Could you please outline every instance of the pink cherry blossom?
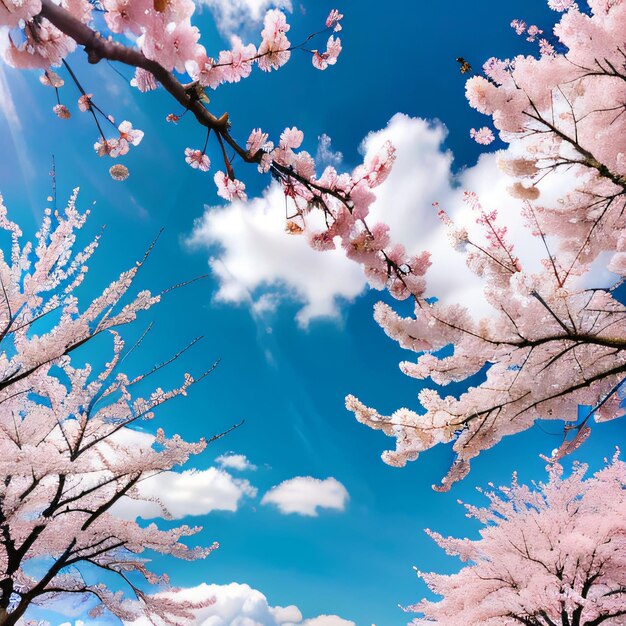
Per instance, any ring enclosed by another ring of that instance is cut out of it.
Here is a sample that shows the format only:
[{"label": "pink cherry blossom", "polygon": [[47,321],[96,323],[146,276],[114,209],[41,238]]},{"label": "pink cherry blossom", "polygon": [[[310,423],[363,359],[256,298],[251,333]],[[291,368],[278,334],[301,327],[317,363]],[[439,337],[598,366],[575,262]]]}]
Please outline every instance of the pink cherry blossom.
[{"label": "pink cherry blossom", "polygon": [[340,21],[344,16],[337,9],[333,9],[329,14],[325,23],[327,28],[333,28],[335,32],[341,31],[341,26]]},{"label": "pink cherry blossom", "polygon": [[527,41],[531,42],[535,41],[537,37],[543,33],[543,30],[539,29],[539,27],[535,25],[530,25],[532,26],[529,26],[526,32],[527,36]]},{"label": "pink cherry blossom", "polygon": [[328,40],[326,51],[321,53],[316,50],[313,55],[312,62],[317,69],[324,70],[330,65],[334,65],[337,61],[337,59],[342,49],[341,43],[340,39],[331,35]]},{"label": "pink cherry blossom", "polygon": [[210,168],[210,160],[208,156],[202,151],[197,149],[187,148],[185,150],[185,160],[191,167],[195,169],[199,169],[204,172],[208,171]]},{"label": "pink cherry blossom", "polygon": [[169,70],[175,69],[179,72],[185,72],[185,63],[190,59],[194,58],[200,34],[198,29],[187,21],[163,23],[156,17],[152,28],[140,37],[141,49],[147,57],[156,61]]},{"label": "pink cherry blossom", "polygon": [[214,59],[207,56],[205,51],[200,48],[194,58],[187,63],[187,69],[191,77],[205,87],[210,87],[214,89],[225,81],[225,68],[216,64]]},{"label": "pink cherry blossom", "polygon": [[257,51],[254,44],[243,45],[242,41],[237,37],[233,37],[233,45],[232,50],[220,53],[219,64],[224,66],[222,70],[223,79],[228,82],[239,82],[240,80],[249,76],[252,70],[252,60],[256,57]]},{"label": "pink cherry blossom", "polygon": [[526,24],[523,20],[515,19],[511,22],[511,26],[515,31],[517,35],[521,35],[526,32],[527,25]]},{"label": "pink cherry blossom", "polygon": [[80,111],[84,112],[88,111],[91,107],[91,100],[94,94],[86,94],[79,97],[78,102],[78,106]]},{"label": "pink cherry blossom", "polygon": [[138,89],[142,92],[146,92],[150,91],[155,90],[158,86],[153,74],[141,68],[136,68],[135,74],[133,78],[131,79],[130,84]]},{"label": "pink cherry blossom", "polygon": [[250,155],[255,155],[266,143],[268,139],[268,134],[261,131],[261,129],[254,129],[251,133],[246,143],[246,147]]},{"label": "pink cherry blossom", "polygon": [[295,127],[290,128],[286,128],[283,132],[280,137],[280,147],[286,150],[299,148],[302,143],[304,136],[303,132]]},{"label": "pink cherry blossom", "polygon": [[229,201],[235,200],[237,199],[243,201],[247,200],[244,183],[236,179],[232,179],[223,172],[219,171],[215,174],[214,178],[217,188],[217,192],[219,196]]},{"label": "pink cherry blossom", "polygon": [[488,145],[493,142],[495,138],[492,130],[487,127],[483,127],[477,130],[473,128],[470,131],[470,137],[474,139],[476,143],[484,145]]},{"label": "pink cherry blossom", "polygon": [[58,88],[64,86],[64,80],[55,72],[50,69],[46,69],[39,77],[40,82],[44,85]]},{"label": "pink cherry blossom", "polygon": [[4,0],[0,5],[0,26],[5,26],[9,28],[16,28],[22,20],[26,22],[30,20],[41,11],[41,0]]},{"label": "pink cherry blossom", "polygon": [[47,21],[43,21],[25,32],[24,41],[17,47],[10,37],[8,44],[2,47],[2,54],[6,63],[13,67],[28,69],[36,68],[45,69],[59,65],[66,56],[76,48],[76,42]]},{"label": "pink cherry blossom", "polygon": [[97,141],[94,145],[94,149],[98,155],[102,157],[106,155],[111,156],[115,156],[119,155],[118,144],[119,143],[117,139],[111,139],[107,140],[101,140]]},{"label": "pink cherry blossom", "polygon": [[554,47],[546,38],[541,38],[539,41],[540,54],[543,56],[555,56],[556,52]]},{"label": "pink cherry blossom", "polygon": [[263,39],[261,44],[258,49],[259,58],[257,62],[260,69],[264,71],[270,71],[273,69],[277,69],[283,65],[289,60],[291,53],[289,50],[290,43],[285,34],[290,28],[286,21],[286,17],[282,11],[275,9],[267,12],[264,21],[264,28],[261,34]]},{"label": "pink cherry blossom", "polygon": [[146,19],[146,12],[149,8],[149,3],[145,0],[103,0],[102,3],[106,10],[104,16],[108,26],[113,33],[122,33],[126,31],[131,32],[136,35],[140,35]]},{"label": "pink cherry blossom", "polygon": [[565,11],[573,7],[575,3],[575,0],[548,0],[548,6],[552,9],[556,11],[561,12]]},{"label": "pink cherry blossom", "polygon": [[143,131],[137,129],[133,129],[131,122],[124,120],[118,127],[119,132],[120,136],[119,142],[125,142],[134,146],[139,145],[144,135]]}]

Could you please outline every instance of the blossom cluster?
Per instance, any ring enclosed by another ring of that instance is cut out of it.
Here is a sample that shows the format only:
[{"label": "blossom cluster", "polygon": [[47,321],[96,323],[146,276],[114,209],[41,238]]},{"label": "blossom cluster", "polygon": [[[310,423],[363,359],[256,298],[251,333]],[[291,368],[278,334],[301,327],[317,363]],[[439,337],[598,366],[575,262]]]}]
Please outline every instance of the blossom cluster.
[{"label": "blossom cluster", "polygon": [[[138,49],[150,60],[155,61],[167,70],[189,75],[202,86],[214,88],[225,82],[237,82],[249,75],[254,64],[264,71],[276,70],[288,61],[294,48],[287,36],[290,27],[283,12],[276,9],[267,12],[261,34],[262,40],[258,48],[253,44],[244,44],[238,37],[233,37],[231,49],[221,51],[217,56],[209,56],[204,46],[199,43],[201,31],[191,22],[196,6],[192,0],[170,0],[159,2],[148,0],[102,0],[104,20],[111,33],[117,35],[130,34],[135,38]],[[45,18],[39,16],[42,10],[42,0],[6,0],[0,7],[0,26],[22,30],[21,43],[17,44],[12,37],[3,53],[5,61],[14,67],[47,69],[60,64],[67,55],[75,49],[76,42]],[[341,50],[341,43],[338,37],[330,35],[325,51],[311,50],[313,64],[321,70],[335,63]],[[93,4],[86,0],[64,0],[59,4],[75,18],[86,24],[92,23]],[[150,72],[138,67],[134,81],[135,86],[144,91],[156,88],[156,83]],[[333,9],[326,20],[326,30],[340,31],[342,15]]]},{"label": "blossom cluster", "polygon": [[[406,349],[417,352],[417,358],[399,364],[405,375],[445,385],[481,374],[486,379],[457,397],[426,388],[419,395],[422,412],[403,408],[384,416],[350,395],[345,402],[359,421],[396,439],[396,449],[383,453],[384,462],[400,467],[439,443],[450,443],[457,457],[438,489],[447,490],[470,471],[470,460],[505,437],[528,429],[539,419],[565,420],[563,441],[552,457],[557,460],[583,443],[589,434],[590,420],[610,420],[621,416],[626,367],[626,308],[600,270],[612,272],[614,287],[626,277],[626,117],[624,113],[626,3],[607,0],[589,0],[590,13],[571,2],[548,2],[562,14],[554,30],[556,38],[551,54],[487,60],[483,74],[470,77],[465,86],[470,106],[490,117],[502,140],[510,145],[499,157],[500,168],[511,178],[510,196],[523,205],[522,218],[545,250],[541,271],[531,270],[518,260],[509,235],[496,212],[483,210],[474,194],[466,194],[480,230],[470,235],[444,215],[453,245],[465,254],[469,269],[483,280],[484,298],[492,312],[477,320],[463,304],[446,304],[424,297],[428,292],[412,290],[417,302],[412,316],[399,316],[389,304],[378,303],[374,316],[388,335]],[[544,200],[542,191],[550,183],[564,190],[557,202]],[[539,29],[515,20],[513,28],[533,39],[541,35]],[[487,127],[471,132],[483,144],[494,135]],[[589,407],[578,421],[580,405]]]},{"label": "blossom cluster", "polygon": [[522,624],[621,624],[626,613],[623,596],[626,583],[623,555],[626,548],[622,521],[626,508],[626,465],[617,455],[593,476],[585,477],[586,465],[576,465],[571,475],[565,477],[563,468],[557,464],[548,467],[549,480],[532,486],[520,484],[515,476],[512,484],[482,492],[488,501],[486,506],[465,505],[468,517],[473,518],[482,526],[479,539],[446,537],[430,530],[425,531],[448,555],[458,557],[464,564],[460,571],[450,575],[416,572],[430,590],[441,597],[439,601],[425,600],[404,609],[422,615],[411,622],[411,626],[456,626],[461,623],[467,626]]},{"label": "blossom cluster", "polygon": [[[103,0],[101,4],[105,23],[111,34],[105,41],[104,33],[91,31],[91,41],[96,40],[100,46],[97,52],[89,43],[85,50],[96,60],[103,58],[125,59],[137,68],[131,84],[143,92],[157,89],[157,77],[180,97],[179,90],[189,90],[186,112],[193,101],[208,102],[204,89],[214,89],[224,83],[235,83],[249,76],[255,63],[263,72],[277,70],[289,60],[293,50],[300,49],[310,54],[314,67],[323,70],[336,63],[342,47],[339,37],[343,15],[334,8],[328,15],[324,29],[299,44],[292,44],[288,38],[290,27],[284,13],[276,8],[265,14],[260,45],[246,44],[238,37],[231,38],[232,47],[211,56],[200,42],[200,32],[192,22],[195,6],[194,0]],[[56,89],[58,102],[54,107],[55,114],[62,119],[70,119],[70,109],[59,101],[58,90],[64,82],[50,67],[60,65],[76,46],[75,33],[83,24],[92,28],[93,4],[87,0],[63,0],[58,4],[48,0],[6,0],[0,7],[0,26],[21,31],[18,37],[9,35],[9,43],[3,51],[4,60],[15,68],[43,68],[42,82]],[[98,115],[113,124],[113,117],[104,114],[94,102],[92,94],[87,94],[68,66],[68,71],[82,93],[78,102],[79,110],[92,112],[101,136],[94,146],[97,153],[115,158],[127,153],[130,145],[138,146],[143,135],[126,121],[118,127],[119,137],[107,138],[98,121]],[[236,181],[229,162],[225,162],[228,182],[218,186],[218,194],[226,198],[242,197],[243,184]],[[207,172],[211,165],[205,149],[186,148],[185,160],[193,168]],[[330,31],[325,50],[308,49],[303,46],[315,36]],[[109,171],[115,180],[124,180],[129,174],[124,165],[114,165]],[[130,37],[136,45],[130,48],[113,39],[113,35]],[[172,73],[190,78],[192,82],[184,87]],[[177,122],[182,115],[172,113],[167,116],[168,121]],[[219,129],[222,135],[229,125],[222,123]],[[213,124],[217,119],[208,114]],[[131,54],[139,50],[140,57]],[[216,182],[226,180],[216,176]]]}]

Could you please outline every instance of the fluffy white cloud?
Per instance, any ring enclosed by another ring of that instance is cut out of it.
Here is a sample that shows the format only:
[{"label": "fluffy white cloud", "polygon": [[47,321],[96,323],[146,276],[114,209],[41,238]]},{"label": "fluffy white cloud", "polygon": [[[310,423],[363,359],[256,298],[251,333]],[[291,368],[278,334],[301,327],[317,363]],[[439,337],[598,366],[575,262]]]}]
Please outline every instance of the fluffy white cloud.
[{"label": "fluffy white cloud", "polygon": [[[248,480],[235,478],[223,469],[212,467],[205,470],[191,469],[179,472],[171,471],[163,472],[142,480],[137,486],[139,499],[124,496],[112,507],[111,512],[121,518],[127,519],[163,517],[166,510],[175,520],[190,515],[203,515],[215,510],[236,511],[243,497],[256,497],[257,491]],[[154,435],[129,428],[122,428],[109,438],[115,444],[131,447],[138,450],[151,447],[155,440]],[[100,447],[102,454],[107,457],[115,456],[115,446],[111,446],[105,441]]]},{"label": "fluffy white cloud", "polygon": [[188,470],[181,472],[164,472],[149,478],[139,484],[139,494],[144,500],[137,500],[126,497],[122,498],[112,509],[113,513],[125,519],[133,519],[140,517],[147,519],[164,516],[163,507],[175,520],[190,515],[203,515],[215,510],[236,511],[243,497],[256,497],[257,490],[246,480],[234,478],[223,470],[212,467],[206,470]]},{"label": "fluffy white cloud", "polygon": [[227,453],[216,458],[216,462],[222,467],[233,469],[240,471],[247,471],[245,470],[253,471],[257,469],[256,465],[252,464],[245,455],[241,454]]},{"label": "fluffy white cloud", "polygon": [[292,5],[291,0],[197,0],[197,4],[206,6],[211,10],[214,15],[216,24],[221,32],[228,35],[238,32],[247,27],[253,26],[261,22],[266,11],[271,8],[278,8],[292,11]]},{"label": "fluffy white cloud", "polygon": [[[232,583],[228,585],[214,585],[202,584],[196,587],[184,589],[176,592],[177,597],[185,600],[198,601],[214,598],[215,602],[211,606],[198,610],[196,619],[187,626],[350,626],[355,626],[354,622],[330,615],[324,615],[308,620],[303,620],[301,612],[296,606],[280,607],[271,607],[264,594],[246,584]],[[143,618],[132,622],[126,622],[126,626],[149,626],[153,623]]]},{"label": "fluffy white cloud", "polygon": [[[433,203],[438,202],[458,224],[466,225],[473,236],[481,236],[475,222],[476,216],[463,201],[463,191],[476,192],[486,210],[499,210],[499,221],[506,226],[525,269],[539,269],[539,259],[545,255],[541,242],[524,227],[520,212],[523,204],[506,193],[512,182],[497,166],[498,153],[483,154],[475,166],[462,170],[456,177],[452,173],[453,154],[442,147],[448,132],[443,124],[397,114],[382,131],[370,133],[361,144],[361,151],[367,159],[387,140],[391,140],[397,150],[396,163],[387,181],[376,190],[377,199],[371,209],[370,223],[382,221],[390,225],[392,239],[405,245],[412,253],[427,249],[432,255],[432,266],[427,273],[428,293],[446,302],[462,302],[478,315],[489,312],[482,296],[482,282],[466,268],[464,255],[451,249],[445,228],[440,221]],[[195,224],[190,243],[218,250],[209,262],[221,285],[216,298],[222,301],[247,304],[256,312],[277,306],[283,298],[295,299],[304,305],[298,315],[299,324],[305,325],[314,317],[338,315],[340,301],[351,301],[365,289],[366,283],[361,269],[337,250],[321,253],[311,251],[302,237],[286,235],[284,231],[285,197],[274,183],[262,197],[225,207],[210,207]],[[542,203],[551,204],[571,186],[573,182],[561,176],[545,178],[539,186],[542,192]]]},{"label": "fluffy white cloud", "polygon": [[192,234],[188,241],[191,246],[206,246],[214,249],[216,254],[209,259],[209,264],[220,285],[216,298],[219,302],[246,303],[257,312],[269,310],[286,294],[304,305],[297,315],[298,322],[304,326],[314,317],[335,316],[339,313],[338,300],[353,300],[365,287],[361,267],[346,258],[340,249],[321,254],[315,251],[299,236],[288,236],[285,232],[285,196],[278,184],[272,184],[262,196],[245,203],[238,201],[226,206],[207,208],[203,217],[196,221]]},{"label": "fluffy white cloud", "polygon": [[262,504],[275,504],[283,514],[293,513],[308,516],[318,516],[318,507],[343,511],[349,495],[345,487],[333,477],[322,480],[309,477],[296,477],[292,479],[287,480],[272,488],[264,495],[261,501]]}]

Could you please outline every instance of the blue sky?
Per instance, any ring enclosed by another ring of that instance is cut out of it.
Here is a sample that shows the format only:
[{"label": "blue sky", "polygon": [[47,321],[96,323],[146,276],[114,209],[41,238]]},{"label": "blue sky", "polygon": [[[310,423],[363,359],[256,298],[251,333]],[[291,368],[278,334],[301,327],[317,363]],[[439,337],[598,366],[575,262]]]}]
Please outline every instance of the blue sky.
[{"label": "blue sky", "polygon": [[[393,442],[358,424],[343,406],[349,392],[382,411],[418,407],[416,383],[403,376],[396,365],[409,356],[392,343],[372,319],[372,307],[384,294],[366,291],[350,301],[338,300],[333,317],[302,318],[303,306],[318,302],[321,289],[343,293],[332,262],[297,257],[308,268],[301,281],[318,281],[316,293],[298,294],[297,286],[283,283],[266,284],[275,268],[251,278],[242,303],[214,298],[223,284],[216,275],[168,295],[159,306],[143,316],[127,337],[138,336],[150,319],[156,323],[141,352],[129,366],[138,373],[172,354],[200,334],[205,338],[156,382],[165,385],[185,371],[199,373],[220,357],[220,367],[190,393],[163,408],[154,423],[145,425],[148,433],[160,425],[189,439],[212,435],[245,418],[243,426],[191,461],[200,471],[217,466],[215,459],[229,452],[246,456],[257,470],[227,469],[242,493],[236,511],[214,511],[184,520],[205,526],[198,538],[205,545],[219,540],[222,547],[205,561],[179,563],[171,559],[156,559],[155,569],[169,572],[174,585],[245,583],[265,594],[271,606],[296,605],[306,619],[330,613],[360,625],[391,626],[409,621],[396,605],[417,601],[427,591],[411,572],[415,564],[420,570],[452,571],[457,563],[446,558],[422,530],[430,527],[444,534],[466,535],[477,532],[456,499],[481,501],[474,489],[488,481],[507,482],[515,469],[523,481],[544,478],[543,465],[537,454],[549,452],[559,441],[557,424],[549,424],[501,443],[475,462],[471,476],[446,495],[431,491],[451,462],[451,451],[443,447],[427,453],[403,470],[388,467],[378,457]],[[424,191],[423,197],[393,197],[383,209],[392,217],[396,203],[415,210],[417,225],[439,190],[454,199],[455,186],[485,176],[473,169],[482,150],[469,139],[469,129],[489,121],[468,108],[455,57],[464,56],[477,68],[490,56],[509,56],[534,50],[508,26],[517,16],[548,28],[555,18],[542,0],[403,2],[384,6],[372,0],[349,1],[340,8],[344,13],[343,52],[336,66],[318,73],[303,54],[278,72],[267,75],[256,72],[241,84],[227,85],[211,95],[213,112],[229,111],[234,135],[244,141],[252,127],[261,127],[276,138],[284,127],[294,125],[305,131],[305,148],[315,154],[322,133],[332,137],[332,149],[342,153],[344,167],[351,168],[362,158],[357,149],[369,132],[382,130],[398,111],[409,117],[395,119],[398,131],[415,130],[415,152],[406,157],[406,168],[420,167],[424,181],[434,176],[430,168],[444,168],[440,185]],[[166,93],[136,94],[106,63],[91,68],[79,52],[69,62],[89,92],[104,110],[146,132],[143,142],[124,159],[132,174],[126,183],[113,183],[107,172],[111,162],[98,158],[92,149],[97,133],[90,119],[74,106],[78,95],[69,81],[60,93],[73,111],[72,120],[58,120],[52,112],[54,92],[41,86],[36,75],[1,68],[0,190],[13,219],[31,236],[40,221],[51,188],[48,173],[53,153],[57,164],[59,204],[79,185],[82,209],[92,207],[85,238],[107,225],[86,284],[79,291],[83,304],[139,257],[161,229],[165,229],[136,286],[156,290],[207,273],[209,257],[223,258],[224,248],[197,221],[195,246],[186,243],[194,236],[194,222],[205,215],[205,206],[220,207],[211,174],[202,174],[184,163],[183,148],[203,146],[204,132],[186,118],[176,126],[164,122],[168,112],[180,113]],[[342,508],[319,509],[317,516],[284,513],[261,499],[273,487],[294,477],[335,478],[349,494]],[[577,457],[597,467],[623,441],[623,424],[598,427]],[[324,0],[306,0],[290,16],[293,42],[315,29],[335,5]],[[264,267],[267,257],[277,255],[289,265],[289,251],[269,237],[250,247],[253,270]],[[270,181],[240,163],[235,166],[251,197],[261,197]],[[215,51],[225,46],[206,7],[198,18],[205,45]],[[283,215],[284,205],[267,194],[256,208]],[[237,28],[244,38],[253,36],[257,27],[250,21]],[[226,223],[237,227],[237,214],[226,214]],[[83,357],[98,360],[98,345]],[[49,616],[54,625],[67,619]]]}]

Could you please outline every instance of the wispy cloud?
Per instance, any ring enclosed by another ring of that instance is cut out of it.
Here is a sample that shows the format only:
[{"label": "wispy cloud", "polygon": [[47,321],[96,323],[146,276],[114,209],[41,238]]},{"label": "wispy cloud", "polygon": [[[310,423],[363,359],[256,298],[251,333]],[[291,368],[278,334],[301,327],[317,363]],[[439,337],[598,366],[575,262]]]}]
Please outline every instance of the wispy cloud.
[{"label": "wispy cloud", "polygon": [[339,151],[334,151],[331,146],[331,138],[326,134],[322,134],[318,139],[318,147],[315,160],[319,166],[323,167],[331,165],[337,168],[340,166],[343,160],[343,154]]},{"label": "wispy cloud", "polygon": [[[10,137],[10,141],[13,145],[12,151],[5,145],[5,154],[10,152],[16,157],[19,164],[22,175],[26,184],[27,193],[30,195],[30,191],[31,185],[27,182],[32,179],[34,175],[34,171],[30,160],[28,156],[28,150],[23,135],[23,126],[16,106],[13,92],[15,88],[11,86],[5,69],[0,61],[0,111],[6,122],[6,132],[1,128],[2,124],[0,119],[0,141],[3,134],[8,133]],[[16,73],[16,81],[20,89],[24,78]]]},{"label": "wispy cloud", "polygon": [[15,105],[7,79],[4,68],[0,64],[0,110],[6,119],[13,127],[17,131],[21,131],[22,127]]}]

